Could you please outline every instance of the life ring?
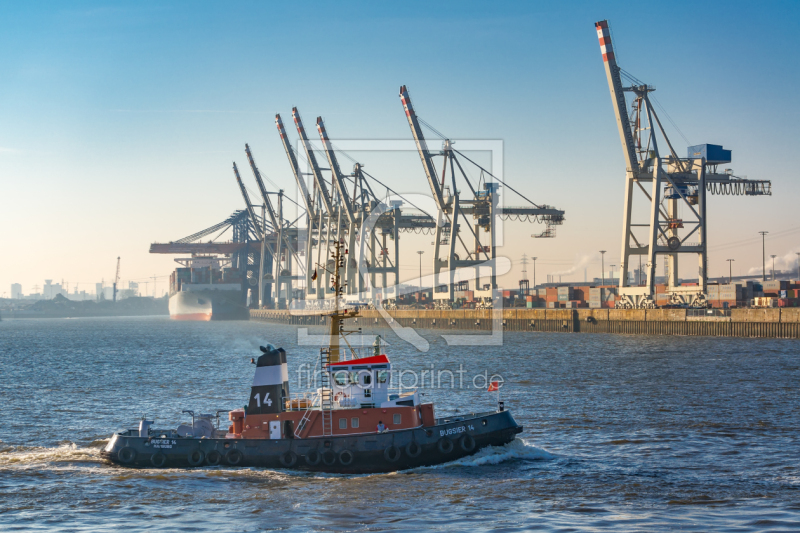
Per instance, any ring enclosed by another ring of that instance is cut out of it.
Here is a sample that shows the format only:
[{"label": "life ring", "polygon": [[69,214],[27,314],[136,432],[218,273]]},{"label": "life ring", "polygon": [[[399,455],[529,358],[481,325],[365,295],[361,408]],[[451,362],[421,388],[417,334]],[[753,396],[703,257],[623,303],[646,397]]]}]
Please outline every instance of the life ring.
[{"label": "life ring", "polygon": [[465,452],[471,452],[475,449],[476,445],[475,439],[469,434],[464,434],[459,440],[459,444],[461,448]]},{"label": "life ring", "polygon": [[165,455],[161,452],[157,452],[151,456],[150,461],[152,465],[157,468],[162,468],[165,464],[167,459]]},{"label": "life ring", "polygon": [[216,450],[210,450],[206,456],[206,463],[210,466],[214,466],[218,465],[222,457],[220,453]]},{"label": "life ring", "polygon": [[306,453],[305,458],[305,462],[310,466],[315,466],[320,462],[321,458],[320,453],[315,449]]},{"label": "life ring", "polygon": [[420,455],[422,451],[422,447],[415,441],[411,441],[405,448],[405,452],[410,458],[414,458]]},{"label": "life ring", "polygon": [[330,466],[334,464],[336,460],[336,456],[332,450],[329,449],[324,451],[321,455],[322,460],[325,465]]},{"label": "life ring", "polygon": [[297,455],[290,450],[280,455],[279,459],[281,464],[285,467],[289,468],[295,465],[297,461]]},{"label": "life ring", "polygon": [[199,449],[192,450],[187,456],[188,463],[192,466],[199,466],[205,460],[205,455],[203,451]]},{"label": "life ring", "polygon": [[393,445],[391,445],[384,450],[384,458],[389,462],[396,462],[400,458],[401,454],[400,449]]},{"label": "life ring", "polygon": [[118,451],[117,457],[121,463],[126,464],[130,464],[134,462],[136,458],[137,453],[133,448],[129,447],[124,447]]},{"label": "life ring", "polygon": [[225,460],[228,465],[234,466],[238,465],[243,459],[243,453],[236,449],[231,449],[233,450],[229,450],[225,456]]},{"label": "life ring", "polygon": [[444,454],[448,454],[451,453],[454,447],[453,442],[447,437],[443,437],[437,442],[437,447],[440,452]]},{"label": "life ring", "polygon": [[347,466],[351,464],[354,459],[354,455],[351,451],[347,450],[342,450],[339,454],[339,461],[343,466]]},{"label": "life ring", "polygon": [[348,398],[348,395],[346,393],[342,392],[339,392],[334,395],[334,399],[336,402],[340,402],[342,399],[347,398]]}]

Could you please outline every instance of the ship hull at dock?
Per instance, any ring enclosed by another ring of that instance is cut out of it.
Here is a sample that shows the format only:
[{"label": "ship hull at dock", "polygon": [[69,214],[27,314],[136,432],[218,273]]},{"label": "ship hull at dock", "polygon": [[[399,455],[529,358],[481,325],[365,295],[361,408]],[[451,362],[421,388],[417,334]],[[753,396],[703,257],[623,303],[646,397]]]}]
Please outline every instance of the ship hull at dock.
[{"label": "ship hull at dock", "polygon": [[241,304],[241,290],[219,289],[206,288],[201,290],[182,290],[171,295],[169,299],[169,307],[170,317],[175,320],[190,321],[233,320],[249,320],[249,314],[247,308]]},{"label": "ship hull at dock", "polygon": [[173,468],[211,466],[231,466],[281,468],[328,473],[359,474],[390,472],[424,466],[431,466],[448,462],[474,454],[486,447],[503,445],[513,441],[522,430],[507,410],[439,419],[434,426],[377,433],[306,438],[258,439],[226,438],[199,439],[170,436],[169,432],[151,431],[149,437],[140,437],[135,429],[114,434],[102,454],[106,459],[124,466],[144,468]]}]

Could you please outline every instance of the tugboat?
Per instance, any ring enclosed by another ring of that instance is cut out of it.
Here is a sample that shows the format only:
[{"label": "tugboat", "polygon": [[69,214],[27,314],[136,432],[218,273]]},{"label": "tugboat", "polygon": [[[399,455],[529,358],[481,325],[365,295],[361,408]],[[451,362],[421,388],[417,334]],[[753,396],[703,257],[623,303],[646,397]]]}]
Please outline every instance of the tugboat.
[{"label": "tugboat", "polygon": [[195,415],[192,411],[183,411],[192,415],[192,424],[165,430],[151,428],[153,422],[142,418],[138,428],[115,433],[103,451],[104,458],[123,466],[157,468],[216,466],[220,465],[293,469],[320,472],[354,474],[380,473],[444,463],[476,453],[482,448],[507,444],[523,431],[499,400],[496,410],[436,419],[433,403],[422,403],[418,390],[396,393],[390,391],[391,361],[382,351],[381,338],[377,337],[371,353],[365,357],[347,342],[344,320],[359,316],[357,311],[340,308],[341,284],[339,270],[343,264],[342,243],[336,242],[334,253],[334,270],[331,274],[335,296],[335,309],[330,315],[330,344],[320,350],[319,362],[321,385],[314,393],[290,394],[286,351],[271,345],[261,347],[262,355],[252,361],[256,366],[248,406],[227,412],[231,424],[227,430],[219,429],[219,413]]}]

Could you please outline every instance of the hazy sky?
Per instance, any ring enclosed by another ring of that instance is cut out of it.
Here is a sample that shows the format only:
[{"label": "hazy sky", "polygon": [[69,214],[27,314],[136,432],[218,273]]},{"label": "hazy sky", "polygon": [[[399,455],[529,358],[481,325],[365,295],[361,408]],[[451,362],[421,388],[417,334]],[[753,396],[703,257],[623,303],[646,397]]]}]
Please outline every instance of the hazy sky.
[{"label": "hazy sky", "polygon": [[[673,2],[633,4],[629,2],[406,2],[400,3],[140,2],[3,2],[0,6],[0,245],[0,296],[18,281],[26,294],[49,278],[93,290],[94,282],[113,278],[117,255],[122,257],[122,280],[168,275],[175,266],[171,257],[147,254],[150,242],[175,240],[217,223],[243,205],[231,172],[232,160],[245,168],[244,143],[249,143],[261,168],[279,187],[291,188],[293,180],[272,120],[277,111],[290,123],[292,106],[299,106],[308,127],[321,114],[333,139],[409,139],[410,132],[398,98],[398,86],[407,83],[421,117],[452,138],[503,140],[505,179],[532,199],[565,209],[567,219],[554,239],[530,239],[542,227],[512,223],[503,253],[515,261],[524,253],[538,256],[537,279],[579,264],[575,280],[600,274],[597,250],[607,249],[606,264],[619,264],[624,175],[624,165],[594,25],[597,20],[610,20],[621,67],[658,88],[655,95],[691,144],[716,143],[734,151],[732,167],[738,175],[773,180],[773,197],[711,197],[708,203],[711,275],[727,274],[727,259],[734,258],[734,275],[761,266],[760,230],[770,230],[766,253],[779,255],[778,268],[795,267],[800,238],[797,144],[800,137],[798,2]],[[426,192],[427,185],[417,156],[372,160],[367,169],[401,192]],[[430,237],[406,238],[403,272],[415,277],[419,249],[430,249]],[[670,137],[681,155],[687,142],[672,128]],[[682,276],[696,272],[695,259],[686,259]],[[519,267],[503,283],[515,287]],[[249,172],[242,173],[255,189]]]}]

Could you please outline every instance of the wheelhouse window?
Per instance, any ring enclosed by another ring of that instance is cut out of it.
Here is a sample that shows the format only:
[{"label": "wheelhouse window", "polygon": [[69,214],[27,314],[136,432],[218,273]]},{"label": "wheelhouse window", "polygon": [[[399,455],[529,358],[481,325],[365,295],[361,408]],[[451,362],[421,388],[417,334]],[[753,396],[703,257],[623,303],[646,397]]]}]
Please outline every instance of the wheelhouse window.
[{"label": "wheelhouse window", "polygon": [[334,373],[334,381],[337,385],[342,386],[346,386],[348,383],[348,373],[345,371],[338,371]]},{"label": "wheelhouse window", "polygon": [[397,425],[401,424],[402,416],[400,413],[396,413],[394,414],[393,415],[393,424]]},{"label": "wheelhouse window", "polygon": [[351,420],[351,427],[354,428],[358,428],[359,426],[359,418],[357,417],[353,417]]},{"label": "wheelhouse window", "polygon": [[339,421],[339,429],[347,429],[347,419],[345,418],[340,418]]},{"label": "wheelhouse window", "polygon": [[377,377],[378,383],[381,384],[386,383],[388,376],[388,371],[384,370],[378,372]]},{"label": "wheelhouse window", "polygon": [[372,376],[370,372],[365,372],[362,377],[362,383],[365,385],[370,385],[372,381]]}]

